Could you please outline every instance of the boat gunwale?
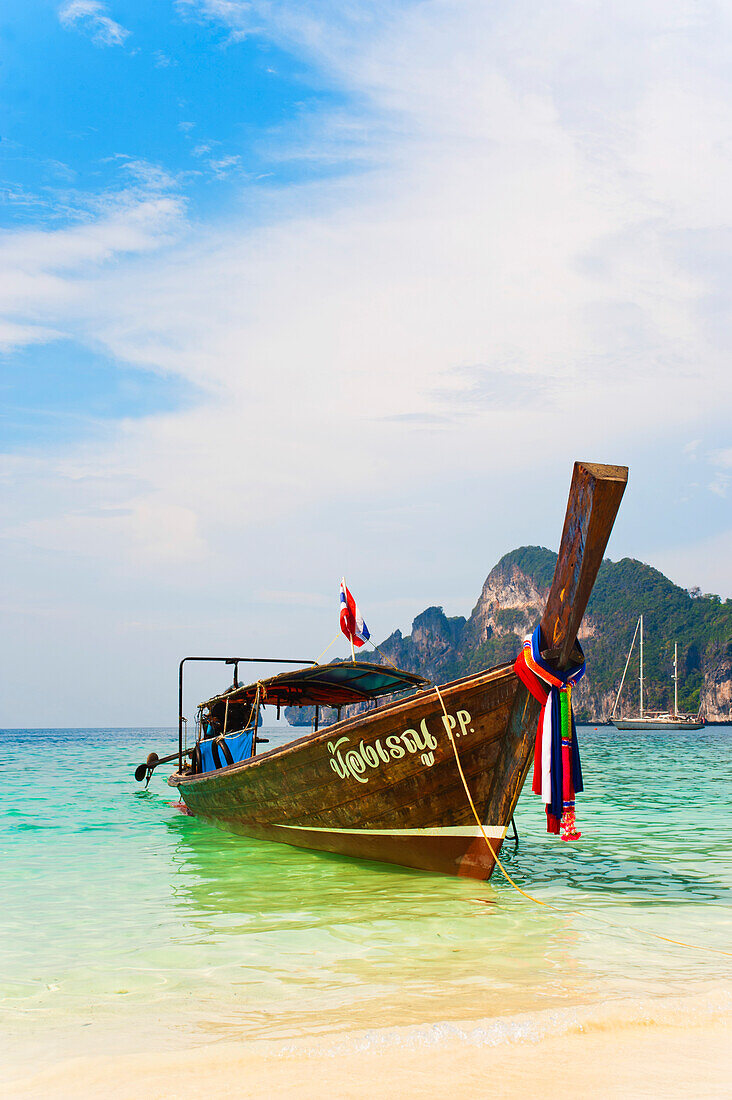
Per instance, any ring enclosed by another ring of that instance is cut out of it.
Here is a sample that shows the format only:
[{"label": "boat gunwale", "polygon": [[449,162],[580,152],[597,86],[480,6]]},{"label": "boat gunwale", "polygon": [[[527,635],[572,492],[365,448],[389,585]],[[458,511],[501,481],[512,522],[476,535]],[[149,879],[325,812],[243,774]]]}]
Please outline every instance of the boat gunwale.
[{"label": "boat gunwale", "polygon": [[435,694],[438,686],[441,695],[450,694],[465,685],[476,686],[503,678],[515,677],[513,660],[477,673],[473,673],[439,685],[426,685],[409,697],[390,701],[372,710],[358,714],[322,728],[260,754],[209,772],[187,775],[175,771],[168,779],[168,784],[178,788],[212,780],[218,777],[245,771],[274,758],[296,751],[305,744],[315,744],[331,738],[335,732],[341,732],[357,724],[361,724],[388,713],[396,713],[413,705],[416,700],[431,693]]}]

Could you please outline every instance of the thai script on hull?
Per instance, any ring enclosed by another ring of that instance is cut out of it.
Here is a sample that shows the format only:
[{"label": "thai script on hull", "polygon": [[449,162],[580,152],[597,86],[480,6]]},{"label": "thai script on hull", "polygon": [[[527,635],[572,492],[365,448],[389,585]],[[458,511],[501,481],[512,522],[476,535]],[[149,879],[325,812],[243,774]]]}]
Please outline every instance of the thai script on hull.
[{"label": "thai script on hull", "polygon": [[[435,751],[438,747],[438,739],[428,730],[426,719],[421,719],[419,729],[412,728],[368,742],[362,739],[358,745],[351,743],[350,738],[344,735],[336,741],[327,742],[327,747],[330,754],[330,768],[342,779],[352,778],[361,783],[367,783],[369,779],[368,772],[389,764],[406,756],[419,754],[421,762],[428,768],[435,763]],[[467,710],[458,710],[456,715],[448,714],[441,719],[447,733],[459,738],[474,730],[470,725],[471,716]]]}]

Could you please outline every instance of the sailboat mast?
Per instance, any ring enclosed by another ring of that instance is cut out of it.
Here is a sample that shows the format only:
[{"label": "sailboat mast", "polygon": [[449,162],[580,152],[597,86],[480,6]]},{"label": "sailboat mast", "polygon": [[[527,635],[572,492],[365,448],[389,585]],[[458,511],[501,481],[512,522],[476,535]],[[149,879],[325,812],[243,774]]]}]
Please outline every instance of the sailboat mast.
[{"label": "sailboat mast", "polygon": [[639,712],[641,720],[644,716],[643,681],[644,683],[643,648],[643,643],[644,639],[643,634],[643,616],[641,613],[640,620],[640,651],[639,680],[640,703]]},{"label": "sailboat mast", "polygon": [[619,688],[615,700],[611,716],[611,720],[615,720],[616,714],[624,683],[628,670],[636,638],[640,625],[640,617],[636,626],[628,653]]},{"label": "sailboat mast", "polygon": [[674,716],[678,715],[678,671],[677,654],[678,644],[675,642],[674,649]]}]

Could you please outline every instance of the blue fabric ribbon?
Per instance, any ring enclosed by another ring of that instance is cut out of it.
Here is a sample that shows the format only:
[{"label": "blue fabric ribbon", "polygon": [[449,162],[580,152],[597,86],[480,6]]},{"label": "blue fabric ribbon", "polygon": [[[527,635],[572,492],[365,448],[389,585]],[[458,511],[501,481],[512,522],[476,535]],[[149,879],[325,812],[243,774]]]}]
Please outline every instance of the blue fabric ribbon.
[{"label": "blue fabric ribbon", "polygon": [[[564,810],[563,790],[562,732],[561,713],[561,688],[548,684],[550,695],[546,705],[551,707],[551,727],[552,733],[551,756],[551,800],[548,806],[548,812],[559,821]],[[548,664],[540,654],[544,641],[540,624],[532,634],[531,645],[532,657],[535,663],[552,677],[561,680],[564,685],[574,686],[585,675],[586,663],[579,641],[576,645],[582,658],[581,663],[564,670],[560,670]],[[574,717],[570,708],[571,738],[571,759],[572,779],[575,793],[580,793],[583,789],[583,781],[579,748]]]}]

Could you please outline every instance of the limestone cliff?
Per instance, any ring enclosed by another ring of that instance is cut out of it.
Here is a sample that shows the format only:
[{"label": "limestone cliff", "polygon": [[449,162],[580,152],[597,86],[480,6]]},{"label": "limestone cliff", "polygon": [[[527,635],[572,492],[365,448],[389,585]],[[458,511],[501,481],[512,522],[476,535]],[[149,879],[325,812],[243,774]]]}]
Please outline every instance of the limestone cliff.
[{"label": "limestone cliff", "polygon": [[[669,709],[673,702],[672,670],[674,641],[679,645],[679,708],[694,714],[700,707],[708,721],[732,721],[732,601],[679,588],[656,569],[627,557],[616,563],[604,560],[579,635],[587,657],[588,672],[574,696],[578,719],[590,722],[608,722],[638,615],[644,613],[646,644],[646,704],[649,709]],[[469,617],[447,617],[441,607],[431,606],[414,619],[411,634],[405,637],[397,629],[379,647],[397,666],[440,682],[514,659],[523,639],[539,621],[553,575],[556,554],[542,547],[522,547],[504,556],[488,575],[478,600]],[[637,707],[637,670],[630,668],[622,699],[627,709]],[[313,718],[292,708],[286,713],[290,721],[302,718],[309,725]],[[377,653],[362,658],[379,662]],[[326,712],[320,721],[336,720]]]}]

